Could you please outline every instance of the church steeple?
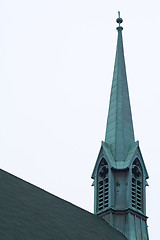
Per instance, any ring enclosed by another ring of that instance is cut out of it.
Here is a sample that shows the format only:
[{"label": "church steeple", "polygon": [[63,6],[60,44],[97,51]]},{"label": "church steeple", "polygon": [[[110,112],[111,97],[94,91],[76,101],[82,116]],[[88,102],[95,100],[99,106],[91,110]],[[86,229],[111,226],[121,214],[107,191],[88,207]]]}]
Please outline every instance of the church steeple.
[{"label": "church steeple", "polygon": [[102,142],[96,163],[92,174],[94,190],[94,213],[105,219],[111,226],[117,229],[125,235],[128,240],[148,240],[147,220],[146,213],[146,190],[148,174],[145,165],[139,146],[139,141],[135,142],[130,103],[127,80],[125,63],[123,46],[122,33],[123,28],[120,24],[123,22],[119,12],[119,16],[116,21],[119,25],[117,28],[118,36],[115,62],[114,69],[111,92],[108,116],[106,131],[105,142]]},{"label": "church steeple", "polygon": [[134,142],[134,134],[133,127],[131,110],[129,96],[128,88],[126,71],[124,54],[122,34],[123,29],[120,25],[123,21],[119,13],[119,18],[116,20],[119,24],[118,28],[117,26],[118,36],[116,54],[115,63],[113,76],[112,85],[109,108],[107,125],[106,132],[105,141],[110,147],[112,153],[114,157],[115,161],[124,161],[126,157],[128,151],[130,147]]}]

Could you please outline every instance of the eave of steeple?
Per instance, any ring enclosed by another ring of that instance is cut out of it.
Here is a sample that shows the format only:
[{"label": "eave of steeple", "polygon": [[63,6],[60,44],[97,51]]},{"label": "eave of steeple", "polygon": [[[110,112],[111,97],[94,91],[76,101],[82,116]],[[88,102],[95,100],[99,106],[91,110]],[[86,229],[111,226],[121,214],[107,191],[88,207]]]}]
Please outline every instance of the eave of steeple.
[{"label": "eave of steeple", "polygon": [[106,131],[105,141],[109,146],[115,161],[125,161],[128,152],[132,144],[135,142],[131,110],[130,103],[128,87],[126,71],[124,54],[122,34],[123,29],[120,25],[123,20],[119,17],[116,21],[120,24],[117,28],[118,34],[116,54],[114,69],[112,84],[110,99],[109,109],[108,116]]}]

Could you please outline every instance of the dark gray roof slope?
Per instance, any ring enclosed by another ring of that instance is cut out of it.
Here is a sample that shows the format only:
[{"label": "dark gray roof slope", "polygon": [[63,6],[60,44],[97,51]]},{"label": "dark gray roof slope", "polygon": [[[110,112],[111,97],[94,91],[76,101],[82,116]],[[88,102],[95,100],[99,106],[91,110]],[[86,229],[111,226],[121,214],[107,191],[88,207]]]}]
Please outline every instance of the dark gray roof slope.
[{"label": "dark gray roof slope", "polygon": [[12,175],[0,169],[0,239],[7,240],[126,240],[126,238],[119,232],[108,225],[105,221],[94,215],[82,209],[47,192]]}]

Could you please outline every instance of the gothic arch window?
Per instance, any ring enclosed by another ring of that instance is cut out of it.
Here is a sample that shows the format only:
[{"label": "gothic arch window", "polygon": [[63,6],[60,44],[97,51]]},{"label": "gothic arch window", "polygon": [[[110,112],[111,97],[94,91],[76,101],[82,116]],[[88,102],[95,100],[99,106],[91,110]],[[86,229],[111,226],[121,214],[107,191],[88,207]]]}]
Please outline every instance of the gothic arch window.
[{"label": "gothic arch window", "polygon": [[98,211],[100,211],[106,208],[107,206],[108,208],[108,165],[105,159],[103,158],[100,163],[98,171]]},{"label": "gothic arch window", "polygon": [[134,208],[139,210],[142,211],[142,189],[143,179],[142,168],[140,163],[138,159],[139,158],[136,158],[133,163],[132,168],[132,207],[134,207]]}]

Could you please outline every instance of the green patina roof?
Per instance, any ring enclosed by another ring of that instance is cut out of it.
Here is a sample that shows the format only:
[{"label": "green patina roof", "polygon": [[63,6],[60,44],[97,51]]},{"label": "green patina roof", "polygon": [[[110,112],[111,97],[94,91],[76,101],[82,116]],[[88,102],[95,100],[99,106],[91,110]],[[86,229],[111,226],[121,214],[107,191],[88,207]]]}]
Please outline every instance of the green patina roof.
[{"label": "green patina roof", "polygon": [[117,28],[118,32],[118,36],[116,54],[114,70],[113,77],[111,92],[109,109],[107,122],[105,142],[109,145],[115,161],[124,161],[127,155],[128,151],[130,147],[134,142],[134,132],[133,127],[131,110],[129,96],[127,80],[125,63],[123,46],[122,33],[123,28],[120,26]]},{"label": "green patina roof", "polygon": [[0,169],[0,239],[7,240],[79,240],[127,240],[121,233],[114,229],[102,219],[76,206],[53,195],[6,172]]}]

